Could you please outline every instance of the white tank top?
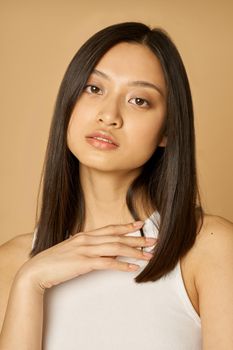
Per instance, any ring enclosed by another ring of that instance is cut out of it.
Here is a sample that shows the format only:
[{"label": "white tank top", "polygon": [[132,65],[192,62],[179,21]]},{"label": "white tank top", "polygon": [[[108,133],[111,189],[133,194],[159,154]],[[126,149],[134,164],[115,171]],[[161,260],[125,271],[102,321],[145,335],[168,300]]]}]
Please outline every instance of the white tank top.
[{"label": "white tank top", "polygon": [[[136,283],[133,278],[137,276],[148,263],[147,261],[120,256],[118,260],[137,263],[141,268],[137,271],[129,272],[110,270],[96,270],[77,277],[46,290],[44,296],[43,348],[43,350],[91,350],[95,349],[102,350],[132,350],[201,350],[202,343],[201,330],[201,321],[188,296],[182,277],[180,265],[180,260],[172,271],[155,282]],[[157,237],[158,231],[152,222],[159,224],[159,212],[154,212],[145,222],[143,229],[146,237]],[[140,230],[127,234],[129,236],[141,236]],[[144,248],[145,251],[152,251],[154,246]],[[35,229],[33,244],[35,240],[36,232]]]}]

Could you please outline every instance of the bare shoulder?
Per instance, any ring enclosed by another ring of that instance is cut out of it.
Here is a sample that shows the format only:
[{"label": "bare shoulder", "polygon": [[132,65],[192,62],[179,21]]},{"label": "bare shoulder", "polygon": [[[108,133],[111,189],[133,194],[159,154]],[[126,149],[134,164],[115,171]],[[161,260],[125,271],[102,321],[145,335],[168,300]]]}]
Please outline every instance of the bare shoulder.
[{"label": "bare shoulder", "polygon": [[233,223],[227,219],[223,217],[215,215],[205,214],[204,217],[203,224],[200,231],[197,236],[194,248],[195,272],[195,281],[198,285],[198,278],[204,270],[204,261],[215,259],[218,255],[218,259],[224,260],[226,256],[227,251],[233,249]]},{"label": "bare shoulder", "polygon": [[7,258],[9,264],[9,258],[13,258],[13,259],[12,263],[16,263],[21,260],[25,260],[25,259],[29,258],[29,254],[31,249],[33,236],[33,233],[28,233],[24,234],[18,235],[9,240],[1,245],[0,246],[0,257],[1,263],[4,263],[4,259]]},{"label": "bare shoulder", "polygon": [[207,256],[213,254],[215,249],[224,249],[228,244],[232,244],[233,234],[233,222],[223,217],[215,215],[205,214],[204,216],[203,225],[200,231],[197,236],[196,245],[196,253],[202,255],[204,252],[207,253]]},{"label": "bare shoulder", "polygon": [[[224,234],[225,231],[231,232],[232,232],[233,226],[233,222],[223,217],[215,215],[207,214],[205,214],[204,217],[204,226],[205,230],[202,232],[205,234],[207,228],[207,231],[212,228],[212,229],[217,230],[216,233]],[[225,230],[224,229],[225,227]]]},{"label": "bare shoulder", "polygon": [[2,283],[2,280],[8,281],[12,279],[19,268],[30,258],[29,255],[32,245],[33,233],[27,233],[16,236],[4,243],[0,247],[0,278]]},{"label": "bare shoulder", "polygon": [[220,216],[208,214],[205,213],[203,216],[203,221],[202,225],[199,217],[197,233],[195,243],[191,249],[188,252],[185,258],[183,259],[186,265],[185,259],[190,266],[190,274],[192,270],[192,273],[196,283],[197,272],[202,270],[203,258],[215,253],[215,247],[222,248],[233,239],[233,223],[225,218]]},{"label": "bare shoulder", "polygon": [[200,316],[202,321],[203,343],[203,349],[233,349],[233,334],[232,330],[233,318],[233,252],[233,223],[229,220],[223,217],[214,215],[205,215],[203,226],[197,237],[195,253],[195,284],[198,292]]},{"label": "bare shoulder", "polygon": [[0,286],[1,284],[0,293],[0,330],[3,321],[5,312],[12,283],[17,272],[24,263],[30,258],[29,255],[32,245],[33,233],[27,233],[16,236],[1,245],[0,246]]}]

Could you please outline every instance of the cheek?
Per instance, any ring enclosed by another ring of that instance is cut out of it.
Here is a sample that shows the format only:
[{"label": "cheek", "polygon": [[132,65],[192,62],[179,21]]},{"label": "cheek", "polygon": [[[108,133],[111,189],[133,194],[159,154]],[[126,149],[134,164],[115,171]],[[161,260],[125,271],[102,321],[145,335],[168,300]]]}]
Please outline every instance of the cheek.
[{"label": "cheek", "polygon": [[77,115],[78,114],[73,114],[70,119],[67,131],[67,145],[71,152],[74,153],[78,146],[81,135],[80,134],[80,129],[81,131],[83,127],[81,119],[80,121]]},{"label": "cheek", "polygon": [[140,133],[139,137],[140,143],[143,143],[149,147],[153,146],[156,142],[158,133],[159,133],[159,129],[155,127],[149,125],[145,127],[140,129]]},{"label": "cheek", "polygon": [[150,121],[149,118],[147,121],[138,125],[134,130],[134,132],[131,138],[137,145],[137,147],[139,151],[150,152],[150,151],[155,149],[155,148],[159,142],[160,132],[162,125],[161,120],[158,120],[158,118],[155,122],[154,119]]},{"label": "cheek", "polygon": [[[128,140],[127,149],[125,153],[125,159],[130,159],[130,165],[134,168],[139,167],[146,163],[150,158],[156,149],[159,142],[159,128],[157,127],[152,128],[152,126],[145,126],[145,125],[136,131],[134,128],[134,132]],[[128,164],[129,166],[129,161]]]},{"label": "cheek", "polygon": [[137,125],[137,129],[135,131],[135,137],[137,140],[137,146],[138,150],[141,154],[143,156],[148,160],[156,150],[161,141],[161,133],[163,130],[163,126],[166,119],[165,109],[161,107],[151,114],[142,122]]},{"label": "cheek", "polygon": [[87,104],[84,109],[82,104],[81,104],[79,100],[79,104],[75,106],[75,107],[70,118],[70,119],[67,131],[67,143],[69,148],[71,148],[78,145],[78,139],[79,141],[82,136],[83,138],[83,131],[87,129],[88,123],[88,118],[89,116],[89,120],[92,114],[88,111]]},{"label": "cheek", "polygon": [[138,149],[140,153],[145,155],[146,158],[149,158],[153,153],[156,148],[157,144],[157,133],[156,131],[152,132],[154,130],[150,129],[148,130],[147,130],[139,136],[138,141]]},{"label": "cheek", "polygon": [[71,147],[73,142],[74,136],[74,132],[78,131],[77,130],[76,126],[75,128],[76,122],[76,120],[74,115],[71,115],[71,117],[69,121],[67,132],[67,144],[70,149]]}]

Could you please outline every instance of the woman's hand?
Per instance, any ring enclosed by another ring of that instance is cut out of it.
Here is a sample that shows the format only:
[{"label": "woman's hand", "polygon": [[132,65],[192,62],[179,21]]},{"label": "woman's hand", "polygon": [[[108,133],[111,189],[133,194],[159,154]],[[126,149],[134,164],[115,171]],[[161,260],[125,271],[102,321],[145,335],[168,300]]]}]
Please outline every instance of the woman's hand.
[{"label": "woman's hand", "polygon": [[140,226],[133,226],[133,224],[119,225],[109,225],[101,228],[86,232],[80,232],[61,242],[39,253],[26,262],[18,271],[18,275],[28,279],[29,278],[36,288],[43,292],[44,290],[76,277],[94,270],[111,269],[125,271],[135,271],[140,266],[116,260],[116,256],[125,256],[133,258],[149,260],[154,255],[150,253],[144,253],[137,247],[150,246],[155,245],[156,239],[148,240],[142,237],[123,236],[128,233],[136,231],[142,226],[143,221]]}]

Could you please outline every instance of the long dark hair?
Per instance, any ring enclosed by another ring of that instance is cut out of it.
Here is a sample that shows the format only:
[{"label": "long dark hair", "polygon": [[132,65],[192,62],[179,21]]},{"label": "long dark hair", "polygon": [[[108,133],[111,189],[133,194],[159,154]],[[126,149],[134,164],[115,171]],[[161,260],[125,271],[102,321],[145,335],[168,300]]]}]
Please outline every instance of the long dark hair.
[{"label": "long dark hair", "polygon": [[145,194],[144,206],[147,213],[147,203],[160,214],[159,237],[154,256],[135,279],[136,283],[151,281],[155,281],[172,270],[180,258],[186,254],[194,244],[197,233],[200,217],[202,226],[204,212],[201,205],[197,181],[195,150],[195,138],[193,108],[190,88],[186,72],[178,50],[165,30],[158,28],[152,29],[143,23],[135,22],[126,22],[112,25],[97,32],[84,43],[75,55],[70,63],[62,80],[56,102],[50,130],[42,174],[43,178],[43,186],[40,215],[38,220],[38,198],[36,220],[37,234],[34,246],[30,253],[30,257],[66,239],[69,232],[81,232],[85,218],[85,209],[84,196],[79,177],[79,161],[71,152],[67,145],[67,130],[70,117],[75,104],[82,93],[90,74],[103,55],[112,47],[118,43],[125,42],[139,43],[148,47],[160,61],[164,74],[167,87],[167,108],[166,123],[163,131],[167,138],[167,147],[158,147],[148,161],[143,165],[141,173],[129,186],[126,196],[126,202],[130,212],[135,220],[140,220],[135,204],[135,195],[140,192]]}]

